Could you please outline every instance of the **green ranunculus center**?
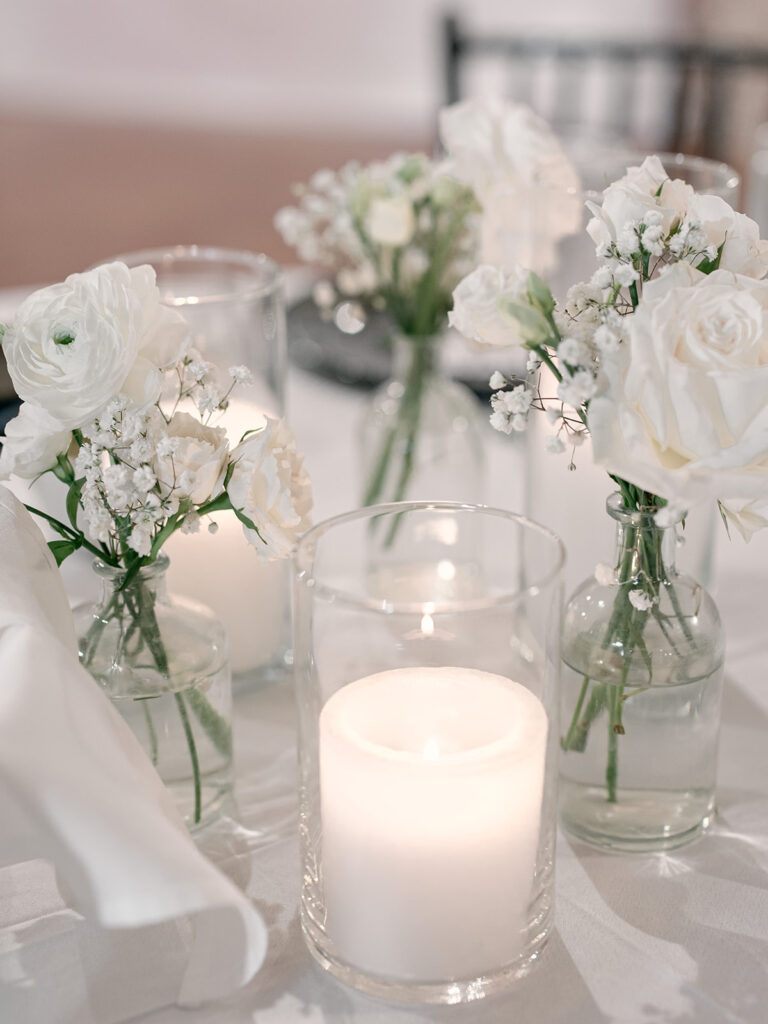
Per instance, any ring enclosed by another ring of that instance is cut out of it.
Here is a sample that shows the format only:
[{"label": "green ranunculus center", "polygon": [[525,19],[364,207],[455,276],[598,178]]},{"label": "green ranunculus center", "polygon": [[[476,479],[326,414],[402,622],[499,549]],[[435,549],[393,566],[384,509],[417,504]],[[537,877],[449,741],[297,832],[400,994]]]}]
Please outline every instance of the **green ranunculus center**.
[{"label": "green ranunculus center", "polygon": [[58,345],[67,345],[72,344],[75,340],[75,336],[70,330],[62,329],[62,330],[54,332],[53,337],[54,343]]}]

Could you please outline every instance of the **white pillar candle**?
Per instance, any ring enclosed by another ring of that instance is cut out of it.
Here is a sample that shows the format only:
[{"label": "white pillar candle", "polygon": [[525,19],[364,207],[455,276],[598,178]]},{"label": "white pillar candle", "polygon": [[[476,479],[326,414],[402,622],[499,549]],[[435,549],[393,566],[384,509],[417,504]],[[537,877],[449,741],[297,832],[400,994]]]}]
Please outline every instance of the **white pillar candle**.
[{"label": "white pillar candle", "polygon": [[500,676],[472,669],[417,667],[377,673],[342,687],[324,704],[319,721],[320,788],[322,824],[322,873],[328,935],[340,957],[364,972],[418,982],[475,977],[513,962],[522,950],[534,875],[541,813],[548,723],[544,707],[536,696],[520,684]]},{"label": "white pillar candle", "polygon": [[[286,638],[288,599],[288,570],[284,560],[263,564],[244,535],[242,525],[232,511],[207,516],[197,534],[175,533],[164,548],[170,559],[168,582],[170,592],[189,597],[208,605],[222,621],[229,635],[232,671],[239,674],[274,660]],[[226,427],[231,447],[236,446],[245,432],[259,426],[264,417],[258,406],[241,399],[231,401],[226,413],[213,423]],[[217,530],[212,535],[207,528],[209,520],[217,523]]]}]

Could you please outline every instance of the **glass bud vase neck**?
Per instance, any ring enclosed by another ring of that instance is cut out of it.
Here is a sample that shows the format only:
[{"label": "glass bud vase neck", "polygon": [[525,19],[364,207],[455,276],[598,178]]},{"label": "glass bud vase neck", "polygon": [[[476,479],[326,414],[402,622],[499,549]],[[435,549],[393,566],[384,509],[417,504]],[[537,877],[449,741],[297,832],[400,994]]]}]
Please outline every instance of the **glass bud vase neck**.
[{"label": "glass bud vase neck", "polygon": [[231,682],[227,636],[219,620],[204,606],[169,596],[166,592],[167,557],[161,554],[153,563],[133,573],[97,560],[93,568],[103,582],[101,600],[75,610],[80,661],[104,690],[136,736],[171,793],[188,826],[195,828],[215,818],[231,786],[232,746],[231,723]]},{"label": "glass bud vase neck", "polygon": [[361,433],[361,451],[364,486],[362,505],[410,499],[482,501],[484,480],[480,406],[477,398],[468,388],[445,375],[442,367],[441,350],[444,338],[441,332],[433,335],[394,334],[392,376],[374,392],[366,411]]},{"label": "glass bud vase neck", "polygon": [[670,849],[694,838],[707,828],[714,814],[715,776],[723,674],[724,647],[719,614],[710,596],[694,579],[675,570],[676,523],[659,525],[655,510],[626,510],[618,494],[608,499],[607,510],[616,525],[616,555],[613,565],[603,565],[575,591],[566,608],[562,641],[563,670],[561,696],[561,816],[567,831],[594,845],[620,850]]}]

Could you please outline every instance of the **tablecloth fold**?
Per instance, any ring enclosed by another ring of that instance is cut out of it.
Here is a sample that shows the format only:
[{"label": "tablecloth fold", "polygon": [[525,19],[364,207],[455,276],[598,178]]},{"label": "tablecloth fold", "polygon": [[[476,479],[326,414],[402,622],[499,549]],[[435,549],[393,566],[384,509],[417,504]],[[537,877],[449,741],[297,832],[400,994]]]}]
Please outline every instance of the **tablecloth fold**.
[{"label": "tablecloth fold", "polygon": [[134,736],[89,674],[79,665],[73,622],[60,574],[38,527],[21,503],[5,488],[0,486],[0,822],[0,865],[44,857],[54,864],[60,889],[73,908],[99,929],[137,929],[189,916],[190,946],[179,951],[186,958],[177,1003],[191,1005],[226,996],[250,980],[264,960],[268,936],[263,920],[247,898],[195,847],[159,777]]}]

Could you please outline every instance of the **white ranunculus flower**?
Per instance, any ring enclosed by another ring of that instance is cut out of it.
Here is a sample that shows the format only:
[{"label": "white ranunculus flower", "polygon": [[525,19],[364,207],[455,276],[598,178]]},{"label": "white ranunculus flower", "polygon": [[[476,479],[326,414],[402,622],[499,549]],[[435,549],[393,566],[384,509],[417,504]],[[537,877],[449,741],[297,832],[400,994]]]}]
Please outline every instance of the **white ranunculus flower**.
[{"label": "white ranunculus flower", "polygon": [[689,203],[688,210],[689,220],[698,224],[705,235],[707,246],[719,247],[724,243],[719,268],[749,277],[763,278],[768,270],[768,241],[760,239],[760,230],[757,223],[745,215],[734,211],[726,201],[720,197],[712,195],[694,194]]},{"label": "white ranunculus flower", "polygon": [[163,454],[156,454],[152,464],[153,471],[166,494],[172,490],[177,499],[187,498],[196,506],[217,496],[221,490],[227,466],[229,450],[226,429],[205,425],[198,419],[184,412],[176,412],[164,430],[173,443],[162,447]]},{"label": "white ranunculus flower", "polygon": [[153,268],[146,266],[131,269],[118,262],[70,276],[62,283],[36,291],[23,302],[4,337],[3,349],[15,390],[22,399],[44,409],[63,428],[76,429],[98,416],[110,399],[122,392],[138,404],[155,402],[160,390],[159,370],[175,363],[189,329],[180,314],[161,305]]},{"label": "white ranunculus flower", "polygon": [[529,273],[519,266],[507,274],[497,266],[481,265],[459,283],[453,293],[454,307],[448,314],[449,324],[470,340],[493,347],[506,347],[523,344],[523,339],[514,321],[503,313],[504,301],[519,301],[524,296]]},{"label": "white ranunculus flower", "polygon": [[231,461],[235,464],[227,489],[232,505],[252,521],[258,534],[244,525],[244,534],[263,562],[291,555],[298,539],[310,524],[309,515],[312,505],[310,481],[296,448],[293,434],[285,422],[267,417],[265,427],[242,441],[231,453]]},{"label": "white ranunculus flower", "polygon": [[658,211],[662,216],[661,226],[666,236],[676,220],[682,220],[695,194],[693,188],[680,180],[670,180],[658,156],[648,156],[641,165],[628,167],[626,175],[605,188],[601,206],[590,201],[586,204],[593,216],[587,226],[587,231],[596,246],[617,241],[626,226],[640,221],[651,211]]},{"label": "white ranunculus flower", "polygon": [[406,195],[390,197],[373,197],[365,217],[365,229],[371,241],[375,244],[390,247],[401,247],[407,244],[413,236],[416,225],[412,202]]},{"label": "white ranunculus flower", "polygon": [[591,401],[588,416],[596,463],[637,486],[668,499],[691,504],[709,497],[746,502],[768,494],[768,284],[720,270],[707,276],[681,262],[647,285],[637,311],[627,319],[627,339],[616,357],[605,357],[602,366],[609,383],[604,393]]},{"label": "white ranunculus flower", "polygon": [[7,423],[0,453],[0,480],[15,475],[25,479],[32,479],[56,465],[58,455],[67,452],[72,441],[71,430],[65,430],[42,409],[28,403],[23,403],[17,416]]},{"label": "white ranunculus flower", "polygon": [[580,183],[576,172],[549,126],[528,107],[494,98],[464,101],[440,110],[440,138],[449,156],[444,170],[473,189],[482,208],[482,261],[508,267],[520,263],[541,272],[553,262],[556,241],[579,228],[581,221]]}]

